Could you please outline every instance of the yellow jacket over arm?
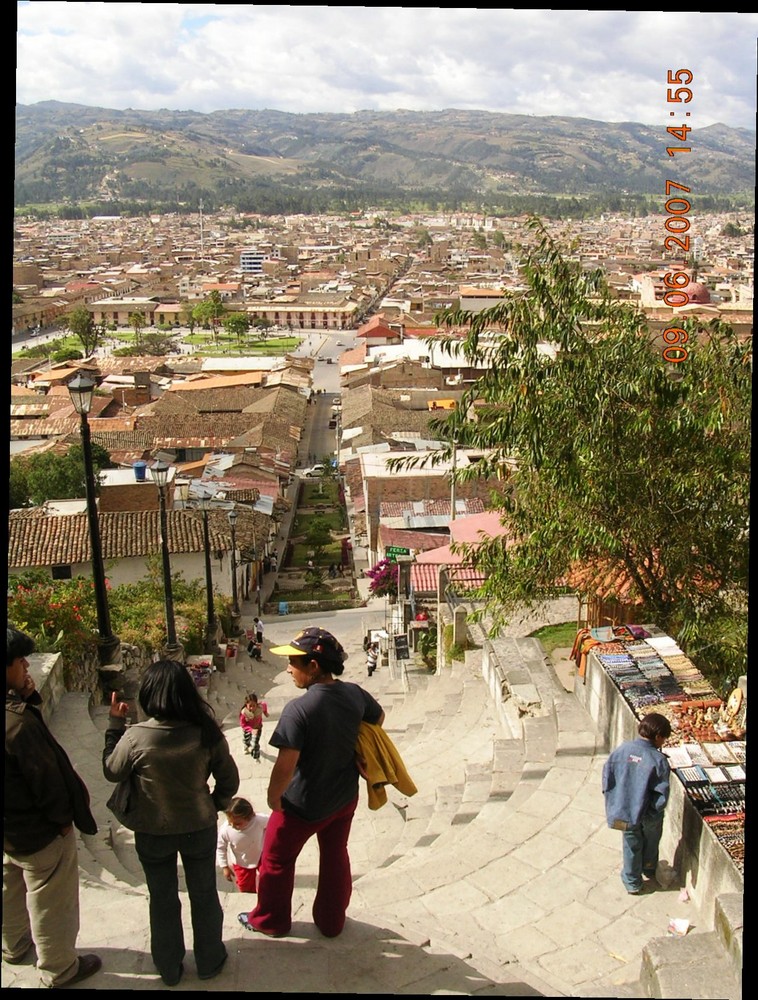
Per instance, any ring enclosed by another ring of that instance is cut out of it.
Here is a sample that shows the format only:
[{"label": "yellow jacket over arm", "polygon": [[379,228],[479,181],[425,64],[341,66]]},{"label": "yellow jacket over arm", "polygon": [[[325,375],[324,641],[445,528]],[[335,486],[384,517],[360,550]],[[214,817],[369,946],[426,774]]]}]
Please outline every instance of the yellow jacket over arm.
[{"label": "yellow jacket over arm", "polygon": [[410,796],[417,792],[417,788],[410,777],[397,749],[389,736],[381,726],[363,722],[360,726],[356,746],[356,753],[365,761],[368,778],[368,803],[370,809],[377,810],[387,802],[386,784],[392,784],[403,794]]}]

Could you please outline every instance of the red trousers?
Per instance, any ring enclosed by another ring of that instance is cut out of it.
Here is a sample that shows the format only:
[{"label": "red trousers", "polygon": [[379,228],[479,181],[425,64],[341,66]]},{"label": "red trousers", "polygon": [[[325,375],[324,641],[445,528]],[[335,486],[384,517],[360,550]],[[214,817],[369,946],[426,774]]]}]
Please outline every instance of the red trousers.
[{"label": "red trousers", "polygon": [[240,892],[256,893],[257,879],[257,875],[258,869],[255,867],[251,868],[247,868],[234,864],[233,869],[237,886]]},{"label": "red trousers", "polygon": [[249,916],[249,922],[260,930],[273,935],[286,935],[291,927],[291,905],[294,886],[295,863],[305,843],[315,834],[318,839],[320,855],[318,886],[312,909],[313,920],[324,936],[335,937],[342,932],[352,891],[352,881],[347,844],[353,816],[358,802],[357,798],[334,814],[319,821],[310,822],[283,811],[273,811],[266,829],[262,855],[258,870],[258,904]]}]

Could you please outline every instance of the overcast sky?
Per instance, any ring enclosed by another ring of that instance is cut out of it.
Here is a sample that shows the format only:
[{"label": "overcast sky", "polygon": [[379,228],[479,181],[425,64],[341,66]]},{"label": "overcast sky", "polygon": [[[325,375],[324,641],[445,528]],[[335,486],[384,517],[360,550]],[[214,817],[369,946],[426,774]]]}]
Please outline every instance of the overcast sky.
[{"label": "overcast sky", "polygon": [[434,110],[453,108],[540,115],[568,115],[604,120],[671,124],[670,109],[684,112],[684,105],[666,104],[667,71],[688,68],[693,74],[689,124],[698,127],[718,122],[755,129],[757,15],[739,12],[528,10],[473,8],[292,6],[173,3],[71,3],[34,1],[18,3],[17,102],[27,104],[50,99],[116,109],[179,109],[205,112],[231,108],[283,110],[293,112],[351,112],[357,110]]}]

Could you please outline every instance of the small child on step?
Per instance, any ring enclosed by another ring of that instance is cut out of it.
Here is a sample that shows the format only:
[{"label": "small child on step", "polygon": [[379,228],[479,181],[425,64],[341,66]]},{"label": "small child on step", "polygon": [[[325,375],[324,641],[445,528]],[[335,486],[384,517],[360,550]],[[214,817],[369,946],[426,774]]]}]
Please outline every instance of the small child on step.
[{"label": "small child on step", "polygon": [[240,892],[257,892],[257,875],[265,831],[270,813],[256,813],[251,803],[243,798],[237,797],[232,800],[226,813],[226,821],[219,830],[217,844],[217,860],[224,876],[229,881],[235,881]]}]

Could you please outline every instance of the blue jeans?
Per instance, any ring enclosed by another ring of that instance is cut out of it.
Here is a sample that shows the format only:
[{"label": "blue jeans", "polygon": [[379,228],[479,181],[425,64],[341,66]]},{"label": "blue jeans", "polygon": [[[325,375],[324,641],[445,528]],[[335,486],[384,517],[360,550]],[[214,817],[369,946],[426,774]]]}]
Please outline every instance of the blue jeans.
[{"label": "blue jeans", "polygon": [[645,814],[638,826],[632,827],[624,831],[622,844],[623,860],[622,881],[627,891],[636,892],[642,888],[642,874],[653,876],[658,862],[658,852],[663,826],[663,812]]},{"label": "blue jeans", "polygon": [[178,885],[177,855],[181,856],[190,903],[193,937],[193,947],[198,974],[202,977],[212,975],[223,963],[227,953],[222,938],[223,913],[218,896],[216,880],[216,852],[217,830],[216,826],[186,834],[154,835],[141,832],[135,832],[135,845],[148,885],[151,938],[151,954],[158,973],[167,978],[174,978],[185,955],[185,950]]}]

